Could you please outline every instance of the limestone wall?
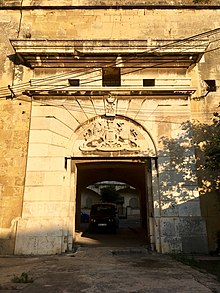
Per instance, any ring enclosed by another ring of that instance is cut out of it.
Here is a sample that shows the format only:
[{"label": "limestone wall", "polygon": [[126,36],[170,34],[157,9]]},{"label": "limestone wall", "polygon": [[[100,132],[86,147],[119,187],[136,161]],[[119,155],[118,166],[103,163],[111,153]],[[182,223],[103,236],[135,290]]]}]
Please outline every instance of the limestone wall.
[{"label": "limestone wall", "polygon": [[19,13],[11,11],[6,13],[1,11],[0,22],[0,108],[0,187],[1,185],[0,200],[0,253],[13,253],[14,249],[14,233],[16,229],[17,218],[21,216],[23,197],[26,162],[29,132],[30,112],[30,102],[27,102],[22,99],[10,100],[12,99],[5,100],[4,94],[8,95],[7,86],[17,82],[24,82],[23,68],[18,68],[18,70],[14,70],[14,66],[12,61],[14,52],[9,41],[10,38],[16,38],[18,34],[19,18]]},{"label": "limestone wall", "polygon": [[[140,9],[124,10],[109,10],[102,9],[90,11],[81,9],[71,10],[41,10],[23,10],[19,34],[19,38],[26,38],[30,32],[31,39],[76,39],[131,39],[135,40],[140,39],[165,39],[186,38],[213,29],[218,28],[219,24],[219,10],[187,10],[187,12],[183,10],[173,10],[169,11],[161,9],[151,10]],[[210,26],[210,14],[213,21]],[[45,23],[47,23],[47,30],[45,30]],[[16,17],[20,17],[19,12]],[[99,32],[102,31],[101,37]],[[5,15],[5,12],[0,12]]]},{"label": "limestone wall", "polygon": [[[48,214],[48,209],[37,204],[32,210],[27,210],[27,202],[35,200],[35,195],[44,194],[44,201],[50,201],[53,194],[54,200],[60,198],[54,205],[62,203],[65,211],[64,221],[60,225],[65,228],[66,223],[69,219],[66,211],[74,208],[72,204],[74,198],[71,194],[71,205],[69,195],[65,197],[71,188],[69,183],[64,183],[66,174],[64,168],[63,158],[71,135],[71,128],[75,129],[78,120],[83,123],[86,119],[79,110],[73,112],[77,120],[70,115],[66,116],[66,110],[48,107],[47,111],[37,105],[33,105],[30,143],[40,146],[29,149],[28,175],[26,179],[26,189],[24,198],[24,185],[27,157],[27,146],[29,139],[29,130],[31,105],[30,99],[23,96],[12,100],[4,98],[4,92],[0,93],[0,135],[1,139],[0,156],[0,166],[1,170],[0,181],[0,222],[2,227],[0,231],[1,247],[3,253],[12,253],[14,248],[14,234],[17,219],[21,217],[23,200],[27,201],[22,212],[26,218],[31,213],[36,215],[36,222],[39,215],[45,218],[44,211]],[[176,10],[160,9],[96,9],[92,10],[76,9],[41,9],[30,10],[0,10],[0,82],[4,89],[9,85],[23,83],[34,77],[45,77],[66,71],[54,69],[39,69],[34,71],[19,64],[9,40],[18,38],[25,39],[68,39],[80,40],[100,39],[111,40],[123,39],[130,40],[153,39],[173,39],[186,38],[213,29],[220,27],[220,11],[216,9],[180,9]],[[165,197],[161,226],[175,226],[174,230],[167,229],[162,236],[166,239],[173,236],[180,225],[171,223],[177,215],[190,216],[192,209],[194,215],[200,217],[197,183],[195,174],[194,151],[189,135],[185,141],[186,132],[179,132],[180,124],[194,118],[206,123],[210,123],[213,112],[217,110],[219,102],[219,88],[216,93],[210,93],[206,98],[179,103],[171,101],[150,101],[143,103],[137,100],[132,102],[138,113],[140,107],[155,114],[150,117],[136,117],[143,126],[151,132],[160,153],[159,163],[160,167],[160,196]],[[215,79],[218,87],[220,80],[220,71],[217,50],[206,54],[197,67],[189,70],[185,73],[180,71],[175,73],[175,77],[182,76],[190,78],[192,85],[199,87],[198,94],[202,93],[200,87],[202,79]],[[178,177],[187,187],[187,192],[180,192],[191,201],[190,207],[179,201],[178,211],[172,205],[172,201],[169,197],[169,192],[174,192],[178,197],[180,185],[172,189],[176,179],[171,178],[176,171],[172,164],[178,164],[177,151],[172,143],[179,142],[187,146],[182,154],[188,159],[181,161],[182,165],[190,164],[190,173],[186,174],[187,170],[183,168]],[[102,5],[97,1],[59,1],[59,5]],[[54,235],[58,236],[58,246],[64,249],[61,243],[66,236],[65,232],[57,232],[60,228],[58,219]],[[216,224],[214,232],[210,232],[210,247],[215,248],[215,233],[220,228]],[[46,0],[41,2],[25,0],[22,5],[49,5]],[[56,119],[52,122],[44,116],[55,116],[67,124],[69,128],[59,123]],[[171,152],[167,154],[160,144],[163,136]],[[1,6],[12,5],[20,5],[20,1],[1,1]],[[195,219],[198,223],[197,233],[205,233],[204,224]],[[211,40],[215,39],[210,48],[217,47],[219,35],[215,34]],[[166,70],[157,74],[170,77],[170,71]],[[127,109],[128,101],[124,101],[120,104],[122,109]],[[57,219],[63,217],[62,210],[57,209]],[[52,173],[53,179],[57,178],[55,186],[51,187]],[[108,1],[108,5],[119,4],[115,1]],[[165,170],[169,170],[169,178],[165,178]],[[139,1],[134,3],[141,6],[145,1]],[[136,113],[130,112],[130,118],[134,118]],[[21,231],[25,226],[25,219],[20,227]],[[220,4],[216,1],[210,1],[210,4]],[[132,1],[123,1],[127,6]],[[194,4],[190,0],[183,3]],[[42,219],[42,228],[46,225]],[[211,212],[205,216],[209,219]],[[18,243],[24,241],[18,238]],[[159,103],[164,106],[158,108]],[[44,158],[41,163],[39,157]],[[54,166],[58,166],[55,173]],[[167,182],[166,189],[163,182]],[[184,237],[185,230],[181,232]],[[165,235],[170,231],[171,235]],[[38,191],[39,185],[42,190]],[[164,251],[170,249],[165,247]]]},{"label": "limestone wall", "polygon": [[111,6],[116,7],[127,6],[138,6],[138,7],[142,6],[147,7],[145,6],[151,7],[160,6],[171,7],[175,6],[179,7],[184,6],[202,7],[215,6],[220,6],[219,0],[161,0],[149,0],[145,1],[141,0],[101,0],[70,0],[55,1],[51,2],[50,0],[23,0],[25,1],[17,0],[2,0],[0,3],[0,7],[21,7],[19,6],[26,7],[26,6],[33,7],[51,7],[63,6],[69,7],[73,6],[78,7],[82,6],[85,7],[99,7]]}]

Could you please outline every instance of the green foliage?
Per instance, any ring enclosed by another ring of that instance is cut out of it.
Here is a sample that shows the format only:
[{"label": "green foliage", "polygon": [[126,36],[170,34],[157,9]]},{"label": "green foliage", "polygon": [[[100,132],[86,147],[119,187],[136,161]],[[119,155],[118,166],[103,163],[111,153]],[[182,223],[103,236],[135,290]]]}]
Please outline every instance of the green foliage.
[{"label": "green foliage", "polygon": [[[219,114],[214,112],[214,119],[212,124],[207,124],[201,123],[194,121],[192,125],[194,136],[194,146],[196,151],[196,155],[197,173],[200,186],[200,194],[205,194],[214,191],[219,195],[220,183],[220,177],[219,173],[220,167],[220,131]],[[185,129],[188,131],[186,125]]]},{"label": "green foliage", "polygon": [[220,170],[220,137],[216,137],[218,136],[214,137],[213,137],[212,141],[208,142],[205,149],[205,153],[207,158],[206,159],[206,166],[211,169],[214,170]]},{"label": "green foliage", "polygon": [[206,163],[206,167],[216,171],[220,170],[220,127],[219,120],[220,116],[219,113],[214,113],[214,122],[213,129],[211,129],[211,133],[209,134],[209,138],[207,139],[207,143],[205,147]]},{"label": "green foliage", "polygon": [[27,273],[24,272],[19,276],[14,275],[14,276],[11,281],[14,283],[32,283],[33,281],[33,279],[29,277]]},{"label": "green foliage", "polygon": [[[220,184],[220,117],[219,113],[214,113],[213,122],[215,123],[208,124],[195,121],[187,121],[181,124],[181,128],[182,132],[175,138],[162,137],[160,142],[163,146],[163,150],[159,154],[166,158],[171,158],[168,160],[164,160],[162,168],[166,169],[171,167],[175,172],[178,178],[182,178],[182,182],[188,181],[193,183],[198,179],[200,194],[206,194],[212,192],[219,196]],[[169,197],[169,200],[172,204],[176,204],[176,199],[171,193],[166,195],[165,201]],[[182,185],[176,185],[175,190],[182,194]],[[193,147],[195,149],[196,161],[194,160],[193,156],[189,156]],[[196,163],[196,174],[192,171],[194,162]],[[187,194],[183,194],[185,201],[187,198]]]},{"label": "green foliage", "polygon": [[116,192],[115,186],[107,186],[109,187],[105,187],[101,189],[101,196],[102,202],[106,202],[118,204],[122,204],[123,203],[123,199],[117,191]]}]

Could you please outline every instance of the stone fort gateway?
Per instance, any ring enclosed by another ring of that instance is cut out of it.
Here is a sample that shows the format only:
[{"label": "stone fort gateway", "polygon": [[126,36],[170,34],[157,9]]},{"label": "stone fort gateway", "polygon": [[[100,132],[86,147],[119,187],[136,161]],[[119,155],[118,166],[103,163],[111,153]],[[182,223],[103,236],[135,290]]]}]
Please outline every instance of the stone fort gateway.
[{"label": "stone fort gateway", "polygon": [[182,252],[187,253],[207,253],[216,249],[217,236],[220,226],[219,191],[213,187],[214,175],[202,167],[203,149],[214,112],[219,110],[220,58],[220,1],[123,0],[119,1],[111,0],[64,0],[60,1],[38,0],[1,0],[0,5],[0,203],[0,254],[60,254],[72,249],[75,239],[75,231],[79,228],[82,194],[86,188],[99,182],[121,182],[133,187],[137,191],[140,204],[140,221],[147,240],[146,244],[153,250],[162,253]]}]

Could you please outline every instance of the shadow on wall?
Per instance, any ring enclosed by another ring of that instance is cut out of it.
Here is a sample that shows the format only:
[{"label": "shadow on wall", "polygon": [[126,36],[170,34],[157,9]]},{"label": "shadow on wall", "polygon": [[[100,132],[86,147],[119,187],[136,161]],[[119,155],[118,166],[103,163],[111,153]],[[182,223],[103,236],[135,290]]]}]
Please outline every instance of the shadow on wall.
[{"label": "shadow on wall", "polygon": [[[176,235],[181,237],[184,225],[189,228],[188,239],[195,234],[195,228],[199,234],[199,228],[202,218],[205,219],[208,238],[208,242],[209,250],[215,251],[217,248],[217,236],[220,229],[220,198],[219,187],[220,177],[217,171],[214,171],[207,167],[207,161],[206,150],[209,143],[215,136],[220,134],[220,128],[213,125],[201,124],[196,122],[192,123],[188,121],[182,124],[180,130],[178,130],[176,138],[171,139],[166,137],[161,137],[161,149],[158,160],[159,166],[160,199],[161,213],[161,217],[179,217],[183,223],[178,226],[177,223],[175,229],[180,231],[175,231]],[[204,228],[200,227],[201,237],[205,236]],[[167,235],[167,229],[164,234],[162,230],[162,237]],[[197,243],[199,243],[199,238],[197,238]],[[168,225],[166,221],[164,226]],[[183,246],[184,242],[182,238]]]}]

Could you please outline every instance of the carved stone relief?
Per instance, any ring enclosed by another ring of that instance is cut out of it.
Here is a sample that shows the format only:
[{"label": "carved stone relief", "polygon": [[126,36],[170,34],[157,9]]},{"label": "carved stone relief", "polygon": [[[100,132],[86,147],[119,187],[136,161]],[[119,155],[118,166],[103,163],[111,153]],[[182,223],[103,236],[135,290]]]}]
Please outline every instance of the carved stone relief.
[{"label": "carved stone relief", "polygon": [[121,151],[132,152],[136,152],[140,151],[140,147],[137,142],[138,138],[138,134],[136,131],[128,122],[112,118],[107,117],[105,118],[100,118],[91,123],[90,127],[83,134],[84,138],[84,142],[82,146],[80,146],[80,150],[84,152],[92,152],[96,151],[107,152],[116,152]]},{"label": "carved stone relief", "polygon": [[107,98],[105,100],[105,110],[106,116],[111,117],[111,116],[113,117],[115,116],[116,108],[116,103],[117,101],[115,97],[113,97],[110,93]]}]

